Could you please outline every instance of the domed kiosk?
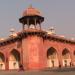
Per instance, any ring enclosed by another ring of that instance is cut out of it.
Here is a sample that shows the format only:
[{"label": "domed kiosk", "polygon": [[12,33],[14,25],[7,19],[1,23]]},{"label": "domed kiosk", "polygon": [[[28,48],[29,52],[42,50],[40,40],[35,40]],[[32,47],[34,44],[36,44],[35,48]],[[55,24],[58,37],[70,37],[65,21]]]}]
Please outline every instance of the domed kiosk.
[{"label": "domed kiosk", "polygon": [[44,20],[44,17],[42,17],[40,12],[36,9],[31,6],[26,10],[24,11],[22,16],[19,20],[21,24],[22,23],[23,24],[23,30],[25,27],[24,26],[27,25],[28,25],[28,29],[32,23],[35,27],[36,29],[36,25],[39,24],[41,30],[41,24]]}]

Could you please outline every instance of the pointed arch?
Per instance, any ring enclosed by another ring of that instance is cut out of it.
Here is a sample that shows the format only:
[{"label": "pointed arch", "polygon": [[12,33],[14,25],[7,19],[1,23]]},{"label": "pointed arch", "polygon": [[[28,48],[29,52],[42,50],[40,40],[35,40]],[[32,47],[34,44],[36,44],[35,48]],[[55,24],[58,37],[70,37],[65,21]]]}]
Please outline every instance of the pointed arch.
[{"label": "pointed arch", "polygon": [[11,55],[14,55],[13,59],[19,61],[20,61],[20,53],[15,49],[14,48],[11,52]]},{"label": "pointed arch", "polygon": [[4,70],[5,68],[5,59],[4,54],[0,52],[0,70]]},{"label": "pointed arch", "polygon": [[20,54],[18,50],[14,49],[10,52],[9,63],[9,69],[19,69],[20,58]]},{"label": "pointed arch", "polygon": [[48,49],[47,52],[47,57],[49,57],[49,55],[55,55],[57,53],[55,48],[52,47]]},{"label": "pointed arch", "polygon": [[47,63],[48,67],[58,67],[59,63],[58,65],[58,56],[57,51],[54,47],[50,47],[47,51],[47,56],[48,62],[47,60],[48,65]]},{"label": "pointed arch", "polygon": [[66,53],[70,53],[68,49],[66,47],[64,50],[63,48],[62,55],[68,54]]},{"label": "pointed arch", "polygon": [[62,58],[64,68],[65,67],[70,66],[71,60],[70,51],[66,48],[64,50],[63,48],[62,54]]}]

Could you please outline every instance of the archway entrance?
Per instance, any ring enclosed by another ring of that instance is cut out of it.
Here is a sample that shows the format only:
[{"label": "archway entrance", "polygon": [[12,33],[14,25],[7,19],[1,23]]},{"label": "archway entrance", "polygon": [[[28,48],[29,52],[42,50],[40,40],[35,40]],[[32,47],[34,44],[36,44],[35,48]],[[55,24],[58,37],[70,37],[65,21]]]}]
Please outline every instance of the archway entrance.
[{"label": "archway entrance", "polygon": [[66,67],[70,66],[71,62],[70,53],[67,49],[64,49],[62,53],[62,56],[63,66]]},{"label": "archway entrance", "polygon": [[9,69],[19,69],[20,56],[20,53],[16,50],[15,49],[11,51],[9,59]]},{"label": "archway entrance", "polygon": [[5,58],[3,54],[1,52],[0,54],[0,70],[5,70]]},{"label": "archway entrance", "polygon": [[47,62],[48,67],[58,67],[59,66],[57,53],[55,49],[52,47],[48,49],[47,52],[47,57],[48,61]]}]

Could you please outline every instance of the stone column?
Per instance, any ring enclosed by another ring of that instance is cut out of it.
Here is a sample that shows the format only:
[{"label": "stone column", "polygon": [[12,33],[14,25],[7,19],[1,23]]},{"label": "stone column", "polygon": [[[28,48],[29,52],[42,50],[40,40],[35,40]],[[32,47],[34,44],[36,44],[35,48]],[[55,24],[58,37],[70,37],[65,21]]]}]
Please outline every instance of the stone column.
[{"label": "stone column", "polygon": [[36,17],[34,20],[35,24],[35,29],[36,27]]},{"label": "stone column", "polygon": [[29,18],[27,18],[27,23],[29,29]]},{"label": "stone column", "polygon": [[63,67],[62,56],[62,54],[59,50],[58,55],[59,67]]},{"label": "stone column", "polygon": [[70,66],[73,66],[74,64],[74,57],[72,51],[70,54],[71,61]]},{"label": "stone column", "polygon": [[39,27],[40,25],[40,31],[41,29],[41,22],[40,20]]}]

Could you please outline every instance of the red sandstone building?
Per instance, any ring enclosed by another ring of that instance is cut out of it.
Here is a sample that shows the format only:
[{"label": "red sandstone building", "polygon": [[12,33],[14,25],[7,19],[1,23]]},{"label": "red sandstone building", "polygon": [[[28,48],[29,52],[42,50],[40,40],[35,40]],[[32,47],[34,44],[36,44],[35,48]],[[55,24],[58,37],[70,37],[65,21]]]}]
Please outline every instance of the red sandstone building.
[{"label": "red sandstone building", "polygon": [[[48,67],[52,68],[53,67],[60,67],[58,66],[64,67],[75,66],[75,40],[69,40],[63,37],[58,36],[53,34],[48,34],[48,32],[42,30],[41,28],[41,24],[44,20],[44,16],[43,18],[42,16],[38,10],[32,7],[29,7],[28,9],[24,11],[23,16],[23,17],[19,19],[19,22],[22,23],[23,27],[23,30],[20,32],[13,34],[8,38],[3,40],[2,38],[0,41],[0,70],[10,70],[19,69],[19,65],[22,65],[24,69],[30,70],[35,69],[43,69]],[[38,28],[37,26],[38,24]]]}]

